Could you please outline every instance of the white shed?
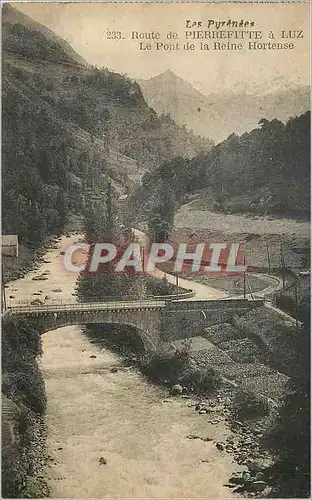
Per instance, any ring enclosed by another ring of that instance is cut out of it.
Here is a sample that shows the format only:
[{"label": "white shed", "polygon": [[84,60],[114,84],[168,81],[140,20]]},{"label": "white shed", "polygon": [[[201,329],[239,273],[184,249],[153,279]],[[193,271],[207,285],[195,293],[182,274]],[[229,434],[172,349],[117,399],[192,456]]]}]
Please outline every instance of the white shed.
[{"label": "white shed", "polygon": [[18,244],[18,235],[3,235],[1,236],[2,256],[11,257],[18,257],[18,249],[19,251]]}]

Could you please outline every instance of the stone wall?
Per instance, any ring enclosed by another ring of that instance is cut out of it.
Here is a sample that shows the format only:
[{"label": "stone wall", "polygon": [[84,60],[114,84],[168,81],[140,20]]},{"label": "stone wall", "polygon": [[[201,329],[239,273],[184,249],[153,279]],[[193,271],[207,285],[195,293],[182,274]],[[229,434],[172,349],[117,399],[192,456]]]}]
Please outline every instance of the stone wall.
[{"label": "stone wall", "polygon": [[193,337],[199,335],[206,328],[213,325],[231,321],[233,317],[240,316],[251,310],[262,306],[264,302],[260,300],[252,301],[240,299],[236,300],[228,299],[230,300],[208,301],[185,301],[177,303],[171,302],[166,306],[162,324],[161,340],[165,342],[182,338]]}]

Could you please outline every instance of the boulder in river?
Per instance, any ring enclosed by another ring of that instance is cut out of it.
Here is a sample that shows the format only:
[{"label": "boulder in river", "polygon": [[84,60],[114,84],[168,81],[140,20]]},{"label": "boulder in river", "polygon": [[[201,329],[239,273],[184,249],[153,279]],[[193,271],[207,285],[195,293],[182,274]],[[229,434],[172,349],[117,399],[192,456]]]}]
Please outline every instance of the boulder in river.
[{"label": "boulder in river", "polygon": [[239,421],[235,421],[234,424],[239,427],[243,427],[243,423]]},{"label": "boulder in river", "polygon": [[243,471],[242,478],[244,482],[249,481],[251,477],[250,473],[247,471]]},{"label": "boulder in river", "polygon": [[262,472],[269,468],[273,465],[273,461],[271,459],[267,458],[263,458],[263,459],[260,458],[255,460],[250,460],[248,464],[249,470],[253,472]]},{"label": "boulder in river", "polygon": [[33,300],[29,303],[32,305],[43,305],[43,303],[40,299],[36,299],[34,300]]},{"label": "boulder in river", "polygon": [[261,492],[266,488],[267,484],[265,481],[253,481],[248,484],[248,491],[257,493]]},{"label": "boulder in river", "polygon": [[183,388],[180,384],[176,384],[172,386],[170,390],[170,394],[173,395],[177,395],[182,394],[183,390]]},{"label": "boulder in river", "polygon": [[236,475],[238,476],[232,476],[229,480],[229,482],[236,485],[240,485],[244,483],[244,481],[241,475]]}]

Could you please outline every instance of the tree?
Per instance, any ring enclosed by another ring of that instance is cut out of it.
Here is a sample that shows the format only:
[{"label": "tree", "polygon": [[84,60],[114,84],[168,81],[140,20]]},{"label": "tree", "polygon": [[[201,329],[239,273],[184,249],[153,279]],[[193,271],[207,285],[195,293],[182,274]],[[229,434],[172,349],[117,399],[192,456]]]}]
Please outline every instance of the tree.
[{"label": "tree", "polygon": [[267,443],[271,446],[278,456],[278,461],[274,468],[275,473],[273,482],[276,492],[276,496],[281,497],[303,498],[310,497],[310,373],[310,320],[306,317],[303,325],[298,334],[293,359],[292,374],[289,386],[289,393],[286,397],[284,404],[279,413],[278,419],[267,439]]},{"label": "tree", "polygon": [[85,216],[85,230],[86,238],[91,247],[86,268],[81,274],[77,282],[77,291],[79,296],[84,300],[106,300],[110,298],[122,298],[126,299],[143,298],[146,296],[146,285],[144,277],[131,274],[126,270],[121,273],[117,273],[115,269],[115,262],[109,262],[104,265],[100,265],[96,272],[90,272],[90,265],[92,260],[95,243],[103,242],[116,243],[120,258],[123,248],[123,242],[120,227],[118,224],[119,216],[115,202],[112,187],[110,182],[107,183],[105,201],[103,205],[98,203],[90,206]]}]

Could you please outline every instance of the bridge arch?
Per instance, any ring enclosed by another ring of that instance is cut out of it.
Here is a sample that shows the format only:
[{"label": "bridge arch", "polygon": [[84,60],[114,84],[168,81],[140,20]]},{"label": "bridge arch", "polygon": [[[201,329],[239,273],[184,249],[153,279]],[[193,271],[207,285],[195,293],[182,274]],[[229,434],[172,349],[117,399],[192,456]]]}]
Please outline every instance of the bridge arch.
[{"label": "bridge arch", "polygon": [[121,348],[125,347],[130,352],[132,351],[138,353],[157,351],[157,346],[153,340],[152,336],[149,335],[149,332],[144,330],[136,325],[129,322],[122,324],[114,321],[106,322],[86,324],[86,335],[96,343],[105,347],[108,341],[113,347],[117,346]]},{"label": "bridge arch", "polygon": [[41,335],[49,331],[72,325],[103,324],[108,324],[125,326],[129,326],[134,329],[141,340],[145,350],[149,352],[155,351],[160,340],[160,335],[162,319],[162,308],[146,309],[142,308],[117,310],[103,309],[95,310],[91,308],[89,310],[84,308],[80,309],[46,310],[35,311],[31,310],[21,310],[7,314],[15,321],[22,321],[26,323]]},{"label": "bridge arch", "polygon": [[92,322],[78,323],[75,321],[71,322],[67,321],[60,321],[52,322],[55,324],[50,324],[40,328],[40,324],[36,324],[32,318],[32,323],[33,328],[38,329],[38,334],[43,335],[51,331],[68,326],[77,325],[77,326],[96,325],[100,326],[105,325],[110,325],[126,327],[128,326],[135,330],[138,337],[139,337],[146,352],[151,352],[156,351],[157,347],[156,343],[153,340],[151,335],[149,335],[149,332],[144,330],[140,328],[135,324],[112,321]]}]

